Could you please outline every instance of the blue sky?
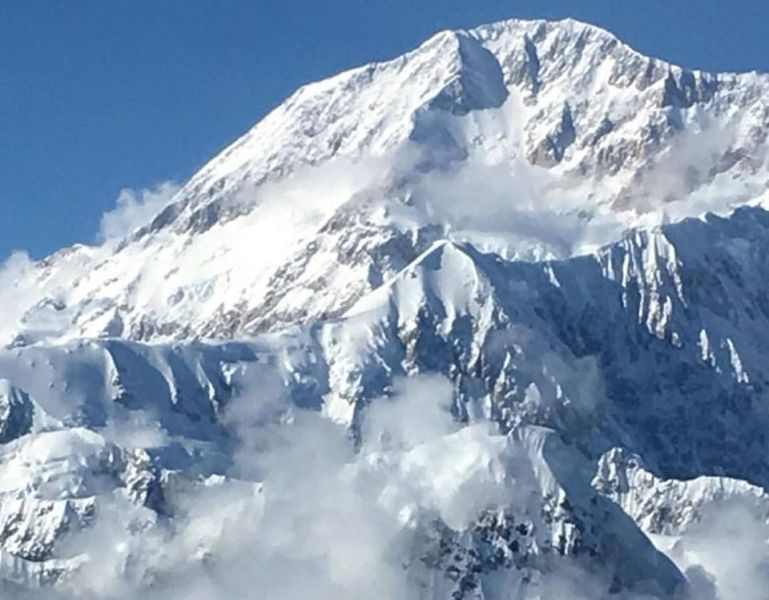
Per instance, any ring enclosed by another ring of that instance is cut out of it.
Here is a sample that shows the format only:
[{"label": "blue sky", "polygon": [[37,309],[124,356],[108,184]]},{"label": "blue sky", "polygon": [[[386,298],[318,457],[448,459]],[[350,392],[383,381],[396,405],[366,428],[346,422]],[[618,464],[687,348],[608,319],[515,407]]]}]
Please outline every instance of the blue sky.
[{"label": "blue sky", "polygon": [[27,249],[36,259],[71,242],[94,242],[102,213],[113,206],[121,188],[146,188],[165,180],[182,181],[301,84],[373,60],[389,58],[413,47],[436,30],[469,26],[509,17],[578,18],[606,27],[643,52],[688,66],[712,70],[769,70],[769,2],[736,0],[551,0],[545,1],[495,0],[171,0],[0,0],[0,259],[14,249]]}]

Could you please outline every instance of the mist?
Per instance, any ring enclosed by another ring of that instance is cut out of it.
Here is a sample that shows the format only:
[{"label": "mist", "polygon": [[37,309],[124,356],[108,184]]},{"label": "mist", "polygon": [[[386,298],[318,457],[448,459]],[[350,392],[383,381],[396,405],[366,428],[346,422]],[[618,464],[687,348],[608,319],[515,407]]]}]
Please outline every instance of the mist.
[{"label": "mist", "polygon": [[[167,482],[167,500],[173,508],[173,519],[164,519],[117,496],[100,503],[94,525],[64,537],[56,554],[73,558],[81,565],[57,583],[56,590],[36,592],[34,600],[149,599],[231,600],[250,597],[271,600],[359,600],[363,598],[390,600],[443,598],[452,582],[424,568],[421,558],[426,536],[437,521],[460,535],[486,511],[502,507],[524,508],[538,495],[527,453],[510,436],[503,436],[485,419],[463,426],[451,416],[452,383],[440,377],[427,375],[397,381],[393,393],[372,402],[366,410],[359,437],[315,411],[298,409],[280,394],[276,381],[245,387],[227,408],[224,416],[238,441],[231,470],[218,475]],[[530,593],[516,569],[504,572],[506,584],[521,591],[517,598],[560,600],[567,591],[576,600],[593,600],[602,586],[574,567],[549,574]]]}]

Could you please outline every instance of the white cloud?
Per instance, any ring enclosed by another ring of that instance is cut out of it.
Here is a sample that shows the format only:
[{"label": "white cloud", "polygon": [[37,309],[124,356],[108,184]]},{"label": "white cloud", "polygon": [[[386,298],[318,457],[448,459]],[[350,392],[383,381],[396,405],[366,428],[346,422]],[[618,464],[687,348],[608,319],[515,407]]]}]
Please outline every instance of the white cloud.
[{"label": "white cloud", "polygon": [[18,251],[11,254],[0,267],[0,305],[2,309],[0,313],[0,345],[8,343],[17,331],[24,314],[31,304],[38,300],[38,291],[34,281],[34,263],[27,253]]},{"label": "white cloud", "polygon": [[60,554],[81,556],[85,565],[62,586],[78,599],[115,598],[218,600],[258,597],[267,600],[359,600],[364,597],[391,600],[416,597],[421,572],[404,567],[412,553],[417,526],[438,517],[455,526],[465,526],[488,507],[509,501],[516,482],[504,463],[511,459],[509,438],[496,434],[485,424],[460,429],[449,413],[452,386],[440,379],[422,378],[399,384],[395,397],[378,401],[381,407],[369,412],[358,450],[347,429],[331,422],[317,412],[295,409],[283,400],[251,388],[226,409],[243,450],[258,450],[258,457],[239,452],[232,472],[249,479],[210,478],[203,484],[180,486],[169,497],[178,514],[168,527],[153,524],[148,512],[119,500],[101,505],[95,524],[60,548]]},{"label": "white cloud", "polygon": [[[491,424],[483,421],[462,428],[451,416],[452,386],[446,379],[425,376],[399,381],[391,397],[377,399],[366,412],[357,445],[346,430],[314,411],[296,409],[283,394],[280,380],[257,378],[266,386],[250,385],[226,408],[225,420],[240,443],[229,478],[213,476],[196,484],[180,483],[169,486],[168,500],[176,508],[173,522],[158,524],[151,512],[118,497],[100,503],[95,525],[58,548],[59,556],[79,556],[84,566],[61,584],[77,600],[146,598],[150,600],[228,600],[257,597],[267,600],[357,600],[361,598],[446,600],[447,595],[421,596],[428,574],[419,568],[419,527],[439,517],[450,529],[464,529],[486,509],[494,506],[521,507],[542,493],[531,479],[530,457],[512,438],[497,434]],[[679,564],[686,570],[699,600],[760,600],[768,582],[766,529],[762,521],[737,507],[711,514],[679,544]],[[543,578],[532,593],[543,600],[592,600],[603,595],[602,584],[568,561]],[[506,589],[515,600],[529,598],[516,570],[504,571]],[[60,597],[43,595],[44,600]]]},{"label": "white cloud", "polygon": [[766,598],[769,587],[769,527],[766,514],[762,514],[749,498],[714,503],[704,510],[700,521],[691,526],[673,546],[669,552],[670,557],[686,573],[693,585],[698,600],[762,600]]},{"label": "white cloud", "polygon": [[136,229],[147,223],[170,202],[180,187],[175,182],[166,181],[158,184],[151,188],[136,190],[128,188],[123,189],[118,196],[115,208],[103,214],[100,224],[99,239],[105,243],[109,243],[121,240]]},{"label": "white cloud", "polygon": [[115,208],[103,215],[99,232],[100,246],[76,245],[60,251],[43,261],[33,261],[24,250],[13,252],[0,266],[0,305],[3,309],[0,315],[0,347],[16,339],[28,343],[63,334],[72,324],[73,314],[69,296],[75,281],[88,274],[93,266],[107,257],[114,246],[133,230],[149,221],[157,212],[171,200],[178,188],[173,182],[163,182],[152,188],[139,191],[123,189],[117,199]]}]

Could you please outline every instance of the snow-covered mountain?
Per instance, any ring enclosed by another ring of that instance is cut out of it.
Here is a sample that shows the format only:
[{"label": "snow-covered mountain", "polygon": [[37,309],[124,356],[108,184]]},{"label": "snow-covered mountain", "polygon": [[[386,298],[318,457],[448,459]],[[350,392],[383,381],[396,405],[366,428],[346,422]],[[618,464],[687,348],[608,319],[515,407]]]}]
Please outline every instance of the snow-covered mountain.
[{"label": "snow-covered mountain", "polygon": [[[9,590],[42,590],[88,598],[187,597],[191,585],[216,598],[335,598],[394,598],[499,600],[533,598],[761,598],[768,561],[769,412],[766,407],[769,324],[769,213],[762,208],[769,183],[769,75],[706,74],[643,57],[603,30],[576,22],[507,21],[466,31],[442,32],[398,59],[366,66],[302,88],[191,178],[152,219],[122,240],[69,248],[33,265],[9,263],[0,275],[0,298],[9,309],[0,329],[0,576]],[[732,533],[706,524],[725,512],[753,533],[748,572],[726,570],[715,549]]]},{"label": "snow-covered mountain", "polygon": [[354,302],[396,274],[437,239],[462,240],[512,258],[564,258],[618,239],[623,228],[729,209],[761,197],[766,188],[769,78],[763,75],[714,75],[687,70],[641,56],[605,31],[569,20],[557,23],[510,21],[466,31],[440,33],[413,51],[386,63],[372,64],[302,88],[196,174],[152,221],[110,249],[70,248],[35,266],[18,285],[26,309],[21,323],[9,325],[3,333],[23,343],[43,339],[112,336],[148,341],[192,338],[234,338],[343,314]]}]

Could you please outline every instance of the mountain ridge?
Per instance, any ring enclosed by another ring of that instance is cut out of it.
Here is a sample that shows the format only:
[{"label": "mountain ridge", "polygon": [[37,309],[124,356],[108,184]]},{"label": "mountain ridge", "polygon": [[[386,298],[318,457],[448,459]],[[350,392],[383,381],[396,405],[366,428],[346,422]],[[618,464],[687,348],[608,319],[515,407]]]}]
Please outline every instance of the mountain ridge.
[{"label": "mountain ridge", "polygon": [[[361,285],[341,303],[316,296],[317,305],[295,305],[289,296],[275,297],[274,290],[291,289],[304,298],[324,282],[352,278],[358,282],[387,280],[395,271],[376,257],[389,251],[373,247],[373,239],[403,247],[402,266],[414,258],[435,235],[481,244],[498,253],[536,259],[580,254],[618,238],[623,229],[715,211],[723,213],[765,194],[769,108],[761,99],[769,79],[750,75],[708,76],[642,57],[605,31],[570,21],[561,23],[511,21],[462,32],[442,32],[403,57],[359,68],[302,88],[198,172],[153,220],[108,251],[72,250],[83,264],[75,274],[82,292],[60,291],[54,299],[38,293],[24,320],[48,322],[49,333],[27,331],[17,340],[64,336],[122,335],[136,339],[233,336],[283,327],[305,313],[305,322],[324,314],[337,315],[377,284]],[[235,326],[227,323],[238,313],[270,315]],[[308,276],[292,284],[280,275],[296,272],[300,264]],[[179,327],[166,313],[184,308],[186,327]],[[344,222],[358,221],[359,239],[338,227]],[[262,256],[252,275],[244,270],[254,251]],[[217,267],[201,245],[222,257]],[[314,189],[313,199],[301,193],[302,185]],[[480,195],[477,208],[462,198]],[[361,271],[353,276],[342,263]]]}]

